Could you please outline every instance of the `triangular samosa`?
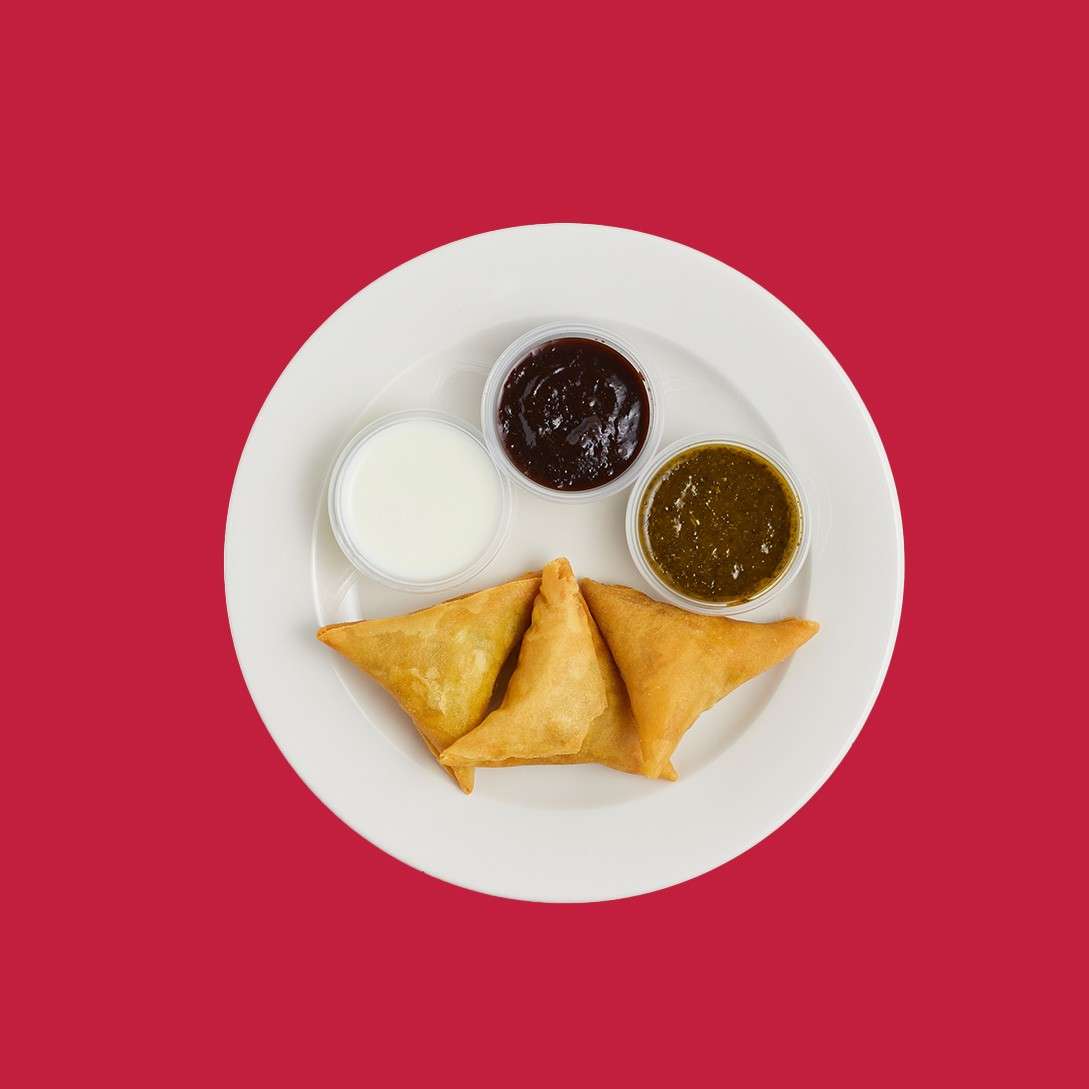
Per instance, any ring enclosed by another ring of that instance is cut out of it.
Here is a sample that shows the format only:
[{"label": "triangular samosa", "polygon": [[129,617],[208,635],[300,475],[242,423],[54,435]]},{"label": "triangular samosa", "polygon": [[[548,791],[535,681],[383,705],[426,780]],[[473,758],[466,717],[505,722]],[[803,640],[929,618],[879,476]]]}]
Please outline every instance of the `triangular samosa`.
[{"label": "triangular samosa", "polygon": [[595,655],[588,616],[568,560],[559,558],[546,565],[542,572],[540,590],[533,607],[532,621],[523,639],[516,666],[501,704],[475,729],[443,751],[440,762],[449,766],[500,766],[512,759],[536,759],[578,753],[592,721],[606,709],[605,687]]},{"label": "triangular samosa", "polygon": [[585,578],[580,585],[625,683],[639,731],[643,753],[651,776],[663,769],[686,730],[700,714],[742,684],[790,656],[818,630],[816,622],[794,619],[764,624],[696,614],[649,598],[644,594],[624,586],[604,585]]},{"label": "triangular samosa", "polygon": [[[588,612],[591,635],[598,664],[605,687],[607,707],[591,724],[581,747],[576,754],[539,759],[510,759],[503,766],[515,766],[533,764],[573,764],[594,763],[632,774],[649,775],[648,767],[642,753],[638,730],[624,683],[595,622]],[[672,764],[667,763],[659,778],[671,781],[678,779]]]},{"label": "triangular samosa", "polygon": [[[330,625],[319,630],[317,636],[379,682],[408,713],[434,756],[479,724],[487,711],[498,672],[528,627],[540,580],[536,573],[403,616]],[[452,769],[459,786],[468,794],[473,786],[472,769]]]}]

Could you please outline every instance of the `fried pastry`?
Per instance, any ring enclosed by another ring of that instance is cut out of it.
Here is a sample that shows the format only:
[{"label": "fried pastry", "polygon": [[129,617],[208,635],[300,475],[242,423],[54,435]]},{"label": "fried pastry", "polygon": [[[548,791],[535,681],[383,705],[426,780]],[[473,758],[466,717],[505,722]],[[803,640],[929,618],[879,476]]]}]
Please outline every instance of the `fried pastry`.
[{"label": "fried pastry", "polygon": [[[622,772],[650,776],[647,763],[643,757],[639,735],[626,689],[611,655],[592,616],[588,613],[591,635],[598,664],[605,687],[607,705],[605,710],[592,722],[582,745],[576,754],[537,759],[511,759],[502,766],[513,766],[529,764],[570,764],[597,763]],[[668,761],[658,778],[673,781],[677,780],[677,773]]]},{"label": "fried pastry", "polygon": [[481,724],[442,752],[440,761],[449,767],[502,766],[513,760],[532,760],[578,754],[592,723],[607,707],[605,686],[594,650],[589,618],[568,560],[559,558],[546,565],[541,574],[540,591],[533,606],[532,621],[523,638],[517,662],[501,704]]},{"label": "fried pastry", "polygon": [[[441,751],[478,726],[486,714],[498,672],[527,629],[540,582],[539,576],[534,573],[495,587],[461,597],[404,616],[330,625],[319,630],[317,636],[379,682],[406,711],[436,758]],[[472,792],[473,778],[471,767],[449,768],[464,793]]]},{"label": "fried pastry", "polygon": [[652,599],[630,588],[583,579],[580,587],[615,661],[630,698],[648,774],[654,777],[662,773],[682,736],[700,714],[742,684],[790,656],[818,630],[816,622],[794,619],[764,624],[696,614]]}]

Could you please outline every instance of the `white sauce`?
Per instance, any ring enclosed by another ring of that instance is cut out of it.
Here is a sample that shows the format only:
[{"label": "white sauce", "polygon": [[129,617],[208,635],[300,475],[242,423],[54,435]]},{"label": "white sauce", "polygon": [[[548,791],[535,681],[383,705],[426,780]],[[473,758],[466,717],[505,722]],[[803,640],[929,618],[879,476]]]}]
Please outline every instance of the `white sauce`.
[{"label": "white sauce", "polygon": [[414,581],[437,580],[454,575],[477,560],[491,544],[501,516],[500,482],[497,470],[484,448],[470,435],[440,419],[405,419],[382,429],[363,442],[344,468],[338,504],[344,529],[358,550],[374,567],[394,578]]}]

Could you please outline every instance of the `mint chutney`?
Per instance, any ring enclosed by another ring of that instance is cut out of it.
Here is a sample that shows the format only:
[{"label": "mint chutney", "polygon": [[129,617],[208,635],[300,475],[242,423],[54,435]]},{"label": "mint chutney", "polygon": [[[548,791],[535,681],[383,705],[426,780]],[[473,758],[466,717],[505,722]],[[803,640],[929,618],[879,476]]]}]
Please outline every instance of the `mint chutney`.
[{"label": "mint chutney", "polygon": [[664,465],[649,482],[641,503],[639,517],[641,545],[647,560],[664,581],[682,595],[708,603],[739,604],[751,599],[780,577],[789,565],[801,537],[801,510],[794,490],[775,466],[753,450],[725,443],[709,443],[682,451]]}]

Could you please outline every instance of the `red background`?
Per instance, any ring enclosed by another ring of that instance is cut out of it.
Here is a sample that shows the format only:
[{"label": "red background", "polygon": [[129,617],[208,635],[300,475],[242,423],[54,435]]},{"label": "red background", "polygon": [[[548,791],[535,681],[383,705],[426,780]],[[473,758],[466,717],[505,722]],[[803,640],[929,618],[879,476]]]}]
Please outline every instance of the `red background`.
[{"label": "red background", "polygon": [[[24,5],[0,33],[6,126],[4,397],[8,653],[5,664],[5,961],[8,1084],[444,1084],[466,1076],[482,1084],[1072,1084],[1084,1076],[1084,848],[1083,483],[1065,475],[1083,453],[1084,289],[1084,51],[1064,5],[595,5],[296,5]],[[330,815],[299,781],[264,731],[235,666],[222,597],[222,532],[234,468],[257,407],[298,346],[335,307],[376,276],[431,246],[495,227],[558,219],[626,225],[695,245],[762,282],[814,327],[855,381],[882,432],[900,489],[907,539],[907,592],[899,643],[879,704],[841,768],[796,818],[742,858],[684,886],[634,900],[580,908],[493,900],[437,882],[382,854]]]}]

